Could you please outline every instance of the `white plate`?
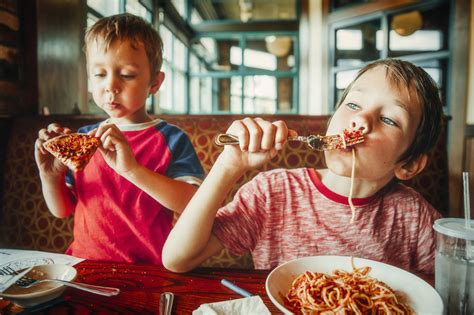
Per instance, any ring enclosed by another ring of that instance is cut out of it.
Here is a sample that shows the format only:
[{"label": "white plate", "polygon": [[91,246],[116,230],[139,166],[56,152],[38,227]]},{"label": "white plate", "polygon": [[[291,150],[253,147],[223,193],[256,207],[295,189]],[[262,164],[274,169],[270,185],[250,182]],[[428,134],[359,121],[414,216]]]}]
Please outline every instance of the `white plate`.
[{"label": "white plate", "polygon": [[[5,298],[23,307],[30,307],[53,299],[61,295],[66,288],[64,285],[51,282],[39,284],[30,288],[22,288],[14,284],[4,292],[0,294],[0,296]],[[36,266],[26,275],[36,279],[42,279],[46,278],[53,279],[57,279],[71,281],[76,277],[77,273],[76,269],[70,266],[57,264],[51,264]]]},{"label": "white plate", "polygon": [[[360,258],[354,258],[354,265],[357,267],[363,267],[368,266],[372,268],[369,274],[372,277],[384,282],[394,290],[402,292],[406,295],[409,306],[418,314],[442,314],[443,310],[443,303],[441,298],[435,289],[429,284],[420,278],[411,273],[404,270],[387,264]],[[283,299],[280,294],[285,296],[289,290],[294,279],[299,275],[307,271],[329,273],[336,269],[341,269],[347,271],[352,271],[351,256],[314,256],[296,259],[283,264],[273,270],[268,276],[266,280],[266,292],[272,302],[278,309],[287,314],[292,314],[289,310],[285,308]]]}]

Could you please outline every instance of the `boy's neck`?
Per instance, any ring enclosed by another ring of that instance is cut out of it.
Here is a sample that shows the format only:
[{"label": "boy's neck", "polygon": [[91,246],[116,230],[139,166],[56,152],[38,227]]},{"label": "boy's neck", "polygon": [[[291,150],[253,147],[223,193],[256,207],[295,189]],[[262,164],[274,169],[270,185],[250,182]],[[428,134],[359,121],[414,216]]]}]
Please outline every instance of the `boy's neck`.
[{"label": "boy's neck", "polygon": [[[326,187],[335,193],[345,196],[349,196],[351,181],[350,177],[341,176],[334,173],[328,169],[322,169],[317,171],[321,181]],[[357,198],[365,198],[373,196],[390,182],[383,182],[369,181],[362,179],[355,178],[352,197]]]},{"label": "boy's neck", "polygon": [[111,123],[118,124],[116,125],[129,124],[136,124],[149,122],[153,120],[153,119],[149,114],[145,112],[146,113],[135,113],[132,115],[121,117],[111,117],[107,120]]}]

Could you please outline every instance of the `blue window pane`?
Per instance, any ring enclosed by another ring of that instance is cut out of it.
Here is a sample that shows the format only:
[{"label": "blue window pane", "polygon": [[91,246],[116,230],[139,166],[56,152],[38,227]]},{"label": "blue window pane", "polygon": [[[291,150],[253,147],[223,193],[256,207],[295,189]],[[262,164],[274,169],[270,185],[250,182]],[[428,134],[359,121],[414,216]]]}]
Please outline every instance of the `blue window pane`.
[{"label": "blue window pane", "polygon": [[108,16],[112,15],[120,13],[119,12],[119,1],[101,0],[87,0],[87,5],[96,11],[103,16]]},{"label": "blue window pane", "polygon": [[141,17],[149,22],[152,22],[152,18],[151,15],[147,9],[138,1],[140,0],[126,0],[126,12],[136,15]]}]

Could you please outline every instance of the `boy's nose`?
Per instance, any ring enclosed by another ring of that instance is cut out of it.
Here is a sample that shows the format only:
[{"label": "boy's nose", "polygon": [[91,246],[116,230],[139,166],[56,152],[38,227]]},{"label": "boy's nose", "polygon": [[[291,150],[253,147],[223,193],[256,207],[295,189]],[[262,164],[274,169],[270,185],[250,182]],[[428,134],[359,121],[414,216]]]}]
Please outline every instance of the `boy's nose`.
[{"label": "boy's nose", "polygon": [[118,89],[114,88],[107,88],[106,91],[107,92],[115,95],[118,94]]},{"label": "boy's nose", "polygon": [[362,134],[367,134],[370,130],[370,126],[369,122],[365,119],[361,117],[355,117],[351,122],[351,129],[356,130],[361,130],[362,132]]},{"label": "boy's nose", "polygon": [[104,83],[105,83],[105,91],[114,95],[118,94],[119,92],[119,82],[118,82],[116,77],[112,75],[110,75]]}]

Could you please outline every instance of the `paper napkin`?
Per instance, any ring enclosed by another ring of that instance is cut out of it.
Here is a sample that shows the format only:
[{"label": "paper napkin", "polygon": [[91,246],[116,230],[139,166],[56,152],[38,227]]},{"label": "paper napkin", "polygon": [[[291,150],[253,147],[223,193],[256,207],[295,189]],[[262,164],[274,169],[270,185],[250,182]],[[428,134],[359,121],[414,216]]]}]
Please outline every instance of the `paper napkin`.
[{"label": "paper napkin", "polygon": [[197,309],[193,311],[192,315],[235,315],[242,314],[269,315],[271,314],[266,306],[260,296],[254,296],[250,297],[220,302],[213,303],[203,304]]}]

